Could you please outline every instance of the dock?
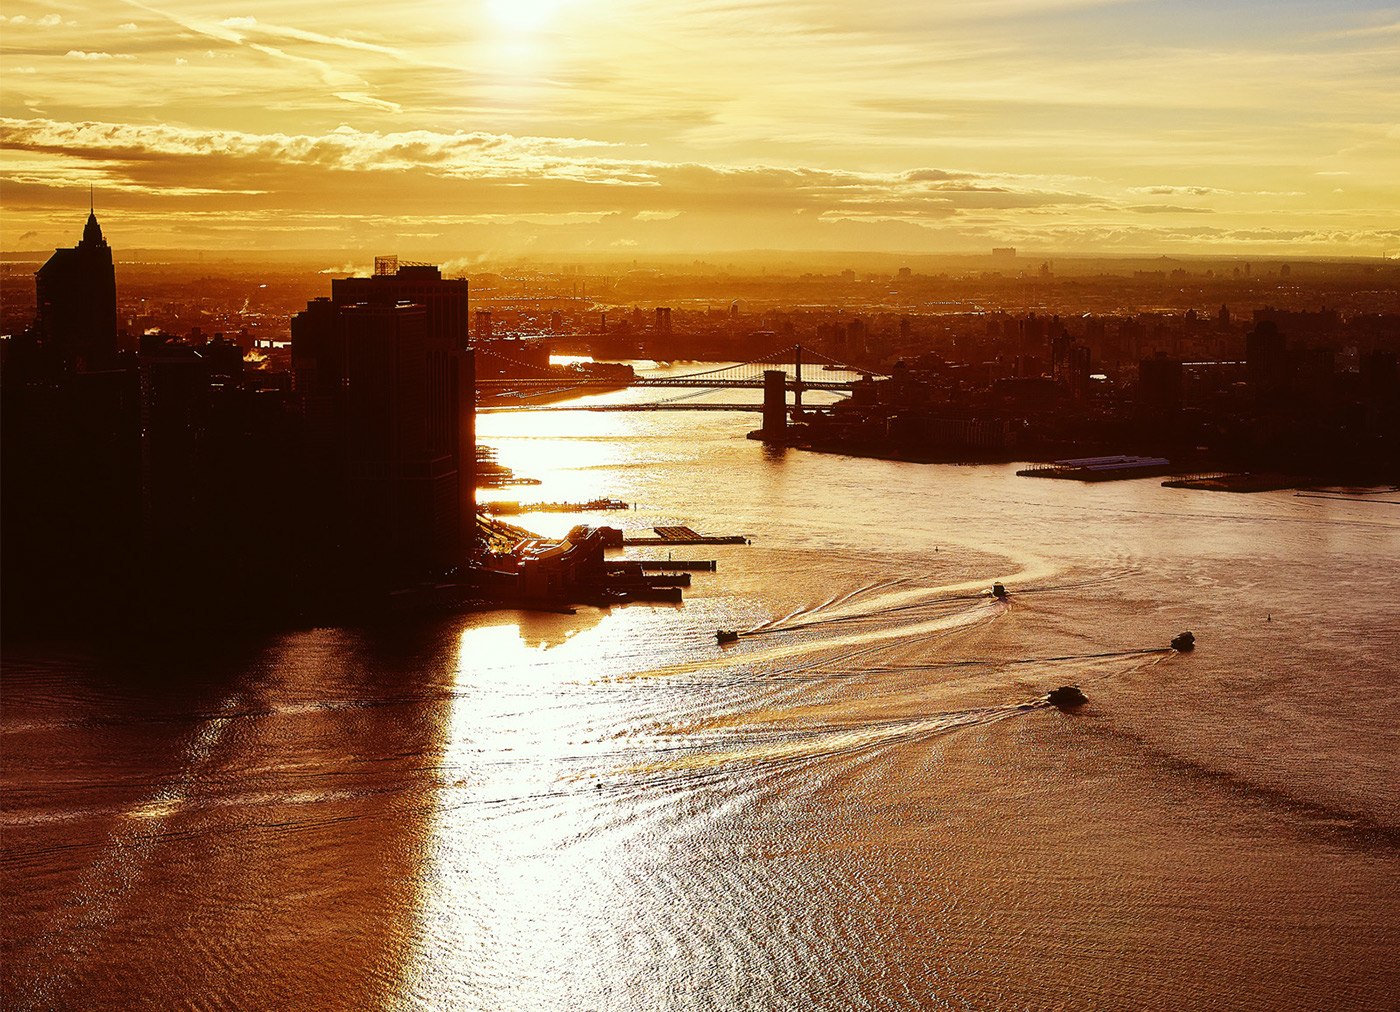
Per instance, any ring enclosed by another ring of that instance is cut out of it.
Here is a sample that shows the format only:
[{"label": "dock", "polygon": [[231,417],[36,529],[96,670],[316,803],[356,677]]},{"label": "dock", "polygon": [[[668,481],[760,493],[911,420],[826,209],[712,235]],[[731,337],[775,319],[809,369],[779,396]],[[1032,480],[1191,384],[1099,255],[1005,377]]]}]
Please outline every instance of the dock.
[{"label": "dock", "polygon": [[663,526],[653,528],[657,537],[623,537],[623,546],[649,546],[653,547],[675,545],[726,545],[749,544],[749,539],[743,535],[725,536],[712,536],[702,535],[687,527],[681,526]]},{"label": "dock", "polygon": [[1018,476],[1094,482],[1132,479],[1167,475],[1173,472],[1171,461],[1166,458],[1125,455],[1104,456],[1061,460],[1048,464],[1042,464],[1015,472]]},{"label": "dock", "polygon": [[617,511],[635,508],[630,504],[618,499],[604,498],[581,502],[556,502],[522,503],[510,501],[494,501],[485,503],[482,509],[494,515],[511,515],[535,512],[564,512]]},{"label": "dock", "polygon": [[1212,472],[1182,476],[1162,483],[1162,487],[1241,493],[1247,493],[1286,490],[1307,484],[1308,480],[1294,476],[1272,473]]}]

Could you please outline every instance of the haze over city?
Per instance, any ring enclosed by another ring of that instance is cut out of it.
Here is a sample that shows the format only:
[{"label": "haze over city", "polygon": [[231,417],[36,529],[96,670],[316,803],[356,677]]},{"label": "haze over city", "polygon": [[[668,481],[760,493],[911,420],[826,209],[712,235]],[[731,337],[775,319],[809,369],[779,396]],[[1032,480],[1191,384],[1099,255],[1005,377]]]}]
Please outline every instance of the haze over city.
[{"label": "haze over city", "polygon": [[794,2],[772,3],[534,0],[379,5],[217,0],[41,3],[13,0],[4,13],[4,250],[41,250],[64,244],[93,186],[100,210],[120,226],[120,248],[397,250],[425,255],[773,250],[981,252],[1000,245],[1040,252],[1204,253],[1373,257],[1400,252],[1400,22],[1393,2],[1115,2],[1111,0],[985,0],[954,4]]}]

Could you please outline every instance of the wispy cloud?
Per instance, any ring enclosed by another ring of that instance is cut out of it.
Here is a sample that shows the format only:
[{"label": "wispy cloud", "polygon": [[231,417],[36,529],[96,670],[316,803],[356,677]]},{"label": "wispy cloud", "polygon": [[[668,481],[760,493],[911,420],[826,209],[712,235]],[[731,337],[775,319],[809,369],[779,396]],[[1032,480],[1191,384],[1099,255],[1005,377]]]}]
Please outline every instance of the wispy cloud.
[{"label": "wispy cloud", "polygon": [[120,60],[132,60],[136,58],[130,54],[114,54],[102,51],[69,50],[65,55],[71,59],[91,61]]}]

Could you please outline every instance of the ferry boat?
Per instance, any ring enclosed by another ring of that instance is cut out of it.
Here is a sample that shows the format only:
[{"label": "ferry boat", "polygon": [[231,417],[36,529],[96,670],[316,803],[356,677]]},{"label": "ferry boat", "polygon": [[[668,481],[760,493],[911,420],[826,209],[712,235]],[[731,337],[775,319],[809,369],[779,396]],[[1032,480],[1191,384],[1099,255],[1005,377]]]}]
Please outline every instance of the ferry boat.
[{"label": "ferry boat", "polygon": [[1173,638],[1170,643],[1172,649],[1182,652],[1188,652],[1194,649],[1195,638],[1192,632],[1188,631],[1184,631]]},{"label": "ferry boat", "polygon": [[1008,594],[1004,585],[1000,582],[994,582],[992,589],[992,593],[994,597],[1000,600],[1004,600],[1007,598]]},{"label": "ferry boat", "polygon": [[736,642],[739,637],[739,632],[732,630],[716,630],[716,639],[719,644],[723,644]]}]

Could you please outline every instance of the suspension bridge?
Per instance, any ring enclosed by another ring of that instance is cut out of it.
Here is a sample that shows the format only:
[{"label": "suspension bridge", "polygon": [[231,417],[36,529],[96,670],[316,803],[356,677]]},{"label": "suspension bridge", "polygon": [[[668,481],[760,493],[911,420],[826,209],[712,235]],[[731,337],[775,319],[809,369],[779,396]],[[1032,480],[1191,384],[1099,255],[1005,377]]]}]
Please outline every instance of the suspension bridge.
[{"label": "suspension bridge", "polygon": [[[630,376],[581,371],[574,375],[558,367],[541,367],[482,349],[478,351],[478,391],[491,396],[494,403],[477,407],[479,412],[530,410],[646,411],[651,410],[763,411],[763,404],[698,402],[689,399],[720,389],[772,389],[768,373],[783,372],[782,387],[793,394],[792,410],[801,412],[804,391],[849,393],[861,379],[885,378],[888,374],[872,368],[845,363],[797,344],[759,358],[678,375],[634,373]],[[532,402],[547,396],[551,401],[574,394],[583,395],[591,391],[613,391],[628,387],[681,388],[696,392],[650,402],[620,402],[562,406]],[[494,368],[499,372],[509,372],[509,376],[486,376]],[[820,378],[810,378],[813,368],[820,369]],[[503,403],[507,397],[519,403]],[[809,375],[803,376],[804,363]]]}]

